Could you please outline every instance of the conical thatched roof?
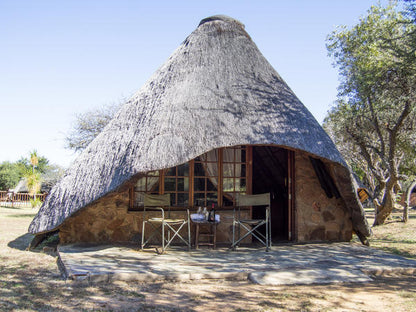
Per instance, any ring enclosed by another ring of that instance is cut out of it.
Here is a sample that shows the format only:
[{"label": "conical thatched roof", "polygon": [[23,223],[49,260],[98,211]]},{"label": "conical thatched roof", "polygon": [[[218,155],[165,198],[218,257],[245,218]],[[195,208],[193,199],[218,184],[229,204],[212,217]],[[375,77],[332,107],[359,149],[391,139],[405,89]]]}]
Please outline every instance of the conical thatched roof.
[{"label": "conical thatched roof", "polygon": [[[332,142],[318,123],[263,56],[244,29],[244,25],[229,17],[215,16],[202,20],[199,25],[149,80],[120,110],[104,130],[83,152],[67,172],[66,176],[53,189],[28,229],[34,234],[54,230],[68,217],[80,209],[118,188],[135,175],[147,171],[171,167],[186,162],[210,150],[221,147],[246,144],[273,144],[300,150],[337,163],[344,169],[342,175],[348,175],[345,163]],[[360,231],[368,235],[368,230],[362,218],[358,217]],[[361,216],[359,208],[352,203],[351,209]]]}]

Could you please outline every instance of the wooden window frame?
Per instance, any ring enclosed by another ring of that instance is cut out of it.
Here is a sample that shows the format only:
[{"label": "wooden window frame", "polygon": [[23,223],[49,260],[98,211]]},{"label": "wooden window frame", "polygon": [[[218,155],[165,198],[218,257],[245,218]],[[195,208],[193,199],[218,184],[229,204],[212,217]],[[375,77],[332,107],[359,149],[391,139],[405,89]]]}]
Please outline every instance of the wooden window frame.
[{"label": "wooden window frame", "polygon": [[[193,198],[192,203],[194,207],[199,205],[195,202],[195,195],[198,194],[204,194],[204,204],[200,205],[202,206],[206,206],[208,205],[207,200],[208,194],[217,194],[216,203],[217,201],[217,206],[221,206],[218,200],[219,199],[220,181],[221,181],[220,174],[220,163],[222,155],[222,149],[217,149],[218,153],[218,159],[215,161],[201,160],[193,159],[193,169],[192,184],[194,188],[193,191],[192,196]],[[217,176],[215,176],[217,179],[217,190],[215,191],[209,191],[207,190],[207,186],[209,182],[209,176],[205,174],[202,176],[198,175],[198,177],[195,173],[195,166],[198,164],[202,164],[203,167],[205,162],[205,164],[212,163],[216,163],[217,165]],[[195,179],[204,179],[205,183],[205,187],[203,191],[199,190],[195,192]],[[201,155],[200,156],[207,154],[205,153]]]},{"label": "wooden window frame", "polygon": [[[223,207],[223,199],[224,193],[231,193],[223,191],[224,176],[223,175],[224,161],[223,157],[224,153],[224,149],[234,149],[233,162],[225,162],[225,164],[233,164],[234,168],[234,176],[225,178],[233,178],[233,193],[241,193],[252,194],[252,146],[248,145],[240,145],[238,146],[232,146],[224,148],[218,148],[218,183],[216,192],[212,192],[205,190],[204,192],[198,191],[198,193],[205,193],[205,202],[208,193],[217,193],[217,207],[225,209],[235,207],[235,199],[233,202],[233,206],[229,206]],[[167,176],[166,174],[170,168],[159,170],[159,188],[158,193],[161,194],[169,193],[170,194],[175,193],[177,198],[177,193],[187,193],[183,191],[177,191],[177,182],[176,185],[176,191],[165,192],[164,186],[165,186],[165,177],[180,178],[188,178],[189,187],[188,192],[188,206],[177,206],[173,205],[171,206],[178,210],[185,209],[189,207],[195,207],[194,201],[195,199],[194,182],[196,177],[195,174],[195,164],[200,162],[193,159],[187,162],[189,166],[189,176],[178,176],[178,167],[181,165],[175,166],[176,176]],[[144,207],[135,205],[136,201],[136,193],[140,192],[145,193],[149,191],[135,191],[135,184],[130,188],[129,195],[129,211],[141,211]],[[235,191],[235,178],[246,178],[246,188],[245,192],[241,192]],[[236,162],[235,150],[239,148],[245,149],[246,155],[245,163],[241,161]],[[236,177],[235,170],[236,164],[246,165],[246,172],[245,177]],[[150,173],[146,173],[141,177],[146,177],[145,185],[147,189],[147,179]],[[205,180],[209,178],[204,175]]]},{"label": "wooden window frame", "polygon": [[[189,207],[190,199],[190,185],[191,181],[190,172],[190,162],[187,162],[188,166],[188,175],[179,175],[179,167],[185,164],[182,164],[177,166],[165,169],[159,171],[162,178],[162,179],[159,180],[161,184],[163,189],[162,192],[160,191],[161,194],[175,194],[175,204],[172,204],[172,207]],[[178,191],[178,179],[188,179],[188,191]],[[187,194],[188,196],[188,205],[186,206],[179,206],[177,205],[178,201],[178,194]],[[175,179],[175,191],[166,191],[165,186],[165,182],[167,178]],[[173,168],[175,169],[175,175],[168,175],[168,171],[169,171]]]},{"label": "wooden window frame", "polygon": [[[251,161],[249,149],[251,150],[251,146],[243,145],[241,146],[233,146],[222,149],[221,166],[221,206],[223,206],[224,193],[230,194],[239,194],[237,193],[246,194],[251,194],[251,170],[248,169],[251,167]],[[245,179],[245,191],[236,190],[236,179]],[[224,191],[224,179],[232,179],[233,191]],[[223,155],[225,150],[233,150],[233,157],[232,161],[225,161]],[[245,151],[245,161],[237,161],[236,156],[236,150]],[[232,168],[233,174],[231,175],[224,176],[224,167],[232,163]],[[236,174],[237,170],[237,165],[245,166],[245,176],[239,175]],[[234,196],[233,205],[225,207],[232,207],[236,206],[235,195]]]}]

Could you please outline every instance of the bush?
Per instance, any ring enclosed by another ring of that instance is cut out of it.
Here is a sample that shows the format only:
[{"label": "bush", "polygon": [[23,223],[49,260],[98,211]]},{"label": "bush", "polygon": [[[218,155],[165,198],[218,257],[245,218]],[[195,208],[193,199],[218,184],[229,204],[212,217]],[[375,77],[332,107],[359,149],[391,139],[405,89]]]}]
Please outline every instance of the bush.
[{"label": "bush", "polygon": [[31,206],[32,208],[36,208],[41,206],[43,202],[38,198],[34,198],[36,199],[30,199]]}]

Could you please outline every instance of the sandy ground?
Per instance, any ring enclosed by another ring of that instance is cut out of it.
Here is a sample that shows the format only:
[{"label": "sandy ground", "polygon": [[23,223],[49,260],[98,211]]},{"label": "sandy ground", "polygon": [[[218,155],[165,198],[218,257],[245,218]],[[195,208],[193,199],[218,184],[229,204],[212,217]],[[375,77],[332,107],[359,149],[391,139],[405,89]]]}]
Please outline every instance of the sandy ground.
[{"label": "sandy ground", "polygon": [[[90,285],[85,282],[72,282],[63,280],[57,267],[55,256],[39,252],[24,251],[32,236],[26,234],[28,225],[35,212],[31,208],[21,209],[0,208],[0,311],[416,311],[416,276],[394,276],[374,278],[374,282],[326,285],[292,286],[265,286],[255,285],[245,281],[238,282],[222,280],[175,283],[136,283],[116,282],[112,284],[104,284]],[[416,232],[416,222],[406,228],[410,231]]]}]

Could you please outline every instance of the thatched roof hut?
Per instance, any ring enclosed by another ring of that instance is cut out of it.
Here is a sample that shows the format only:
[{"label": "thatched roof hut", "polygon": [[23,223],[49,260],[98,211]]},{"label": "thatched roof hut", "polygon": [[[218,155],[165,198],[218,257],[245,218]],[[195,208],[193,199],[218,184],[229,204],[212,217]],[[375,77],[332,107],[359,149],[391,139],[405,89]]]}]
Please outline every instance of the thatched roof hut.
[{"label": "thatched roof hut", "polygon": [[353,229],[363,236],[369,236],[370,232],[351,180],[350,174],[346,164],[331,140],[318,123],[260,52],[239,21],[223,16],[214,16],[202,20],[196,30],[191,33],[139,91],[123,106],[98,137],[86,148],[69,169],[63,179],[54,187],[29,227],[30,233],[42,233],[58,229],[67,219],[98,201],[106,195],[122,191],[146,172],[178,166],[214,149],[232,146],[274,146],[297,152],[301,152],[323,162],[329,170],[352,221]]}]

